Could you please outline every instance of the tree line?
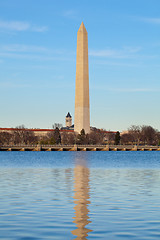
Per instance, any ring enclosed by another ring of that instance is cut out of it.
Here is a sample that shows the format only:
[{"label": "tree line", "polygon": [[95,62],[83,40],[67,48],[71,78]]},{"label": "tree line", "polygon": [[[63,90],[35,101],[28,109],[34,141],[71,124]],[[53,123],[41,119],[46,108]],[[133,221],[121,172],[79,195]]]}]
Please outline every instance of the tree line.
[{"label": "tree line", "polygon": [[43,136],[35,136],[34,131],[29,130],[23,125],[17,127],[11,132],[6,131],[0,132],[0,145],[35,145],[33,144],[50,145],[58,144],[69,145],[77,144],[82,145],[101,145],[106,144],[111,145],[115,144],[116,145],[120,144],[125,145],[160,145],[160,132],[152,127],[150,126],[136,126],[134,125],[130,127],[126,133],[120,134],[119,130],[118,132],[108,132],[97,129],[92,130],[89,134],[86,134],[83,128],[79,134],[72,132],[61,132],[57,126],[53,131],[51,131]]},{"label": "tree line", "polygon": [[127,132],[122,135],[121,136],[121,144],[125,144],[125,145],[129,144],[144,145],[160,145],[160,132],[156,129],[150,126],[142,125],[143,126],[137,125],[132,125],[128,130]]},{"label": "tree line", "polygon": [[18,126],[11,132],[6,131],[0,132],[0,144],[3,145],[16,145],[21,144],[25,145],[30,144],[36,144],[38,141],[38,137],[36,136],[35,135],[33,131],[27,130],[24,125],[20,125],[22,126]]},{"label": "tree line", "polygon": [[[92,131],[88,134],[85,134],[85,132],[83,128],[80,133],[81,134],[77,134],[73,132],[64,132],[66,131],[61,132],[57,126],[54,130],[55,131],[51,131],[43,136],[35,136],[34,131],[29,130],[23,125],[17,127],[13,130],[9,132],[10,131],[6,131],[0,132],[0,145],[31,145],[38,144],[45,145],[62,144],[66,145],[81,144],[101,145],[106,143],[106,135],[103,131],[96,129]],[[113,133],[109,133],[107,138],[110,143],[114,142],[114,138],[115,138]]]},{"label": "tree line", "polygon": [[54,131],[49,133],[41,139],[40,144],[57,144],[70,145],[77,144],[84,145],[93,144],[91,145],[99,144],[103,144],[104,142],[104,135],[100,130],[94,131],[86,135],[84,129],[81,130],[80,134],[77,134],[73,132],[67,133],[69,132],[59,132],[61,131],[57,128],[56,127]]}]

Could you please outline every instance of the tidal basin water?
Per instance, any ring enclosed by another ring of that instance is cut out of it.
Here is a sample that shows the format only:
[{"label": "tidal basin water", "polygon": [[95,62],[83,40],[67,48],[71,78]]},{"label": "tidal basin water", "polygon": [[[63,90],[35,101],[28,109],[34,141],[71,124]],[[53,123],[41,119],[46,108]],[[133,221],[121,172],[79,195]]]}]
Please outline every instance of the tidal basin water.
[{"label": "tidal basin water", "polygon": [[76,239],[80,240],[97,239],[114,240],[123,239],[152,239],[160,239],[160,152],[0,152],[0,239],[31,240],[49,239],[64,240]]}]

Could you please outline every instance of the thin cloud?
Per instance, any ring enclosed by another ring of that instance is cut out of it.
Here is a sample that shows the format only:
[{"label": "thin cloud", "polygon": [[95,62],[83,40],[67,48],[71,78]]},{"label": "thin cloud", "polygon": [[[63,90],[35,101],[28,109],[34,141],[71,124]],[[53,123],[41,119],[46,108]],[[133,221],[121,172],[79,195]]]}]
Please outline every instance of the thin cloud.
[{"label": "thin cloud", "polygon": [[29,23],[25,22],[12,21],[6,22],[8,21],[0,21],[0,29],[3,29],[15,31],[25,31],[29,29],[30,27]]},{"label": "thin cloud", "polygon": [[64,49],[51,49],[41,46],[30,45],[16,44],[10,44],[6,45],[0,45],[0,56],[3,60],[3,58],[22,59],[26,59],[43,61],[64,60],[72,60],[72,54]]},{"label": "thin cloud", "polygon": [[156,24],[160,24],[160,18],[141,18],[142,21],[149,23]]},{"label": "thin cloud", "polygon": [[13,82],[0,82],[0,87],[3,88],[8,88],[6,89],[11,88],[25,88],[32,87],[32,85],[20,83],[16,83],[12,81]]},{"label": "thin cloud", "polygon": [[8,45],[4,45],[0,46],[0,51],[3,52],[17,52],[15,53],[20,52],[48,52],[49,50],[47,48],[43,47],[41,47],[33,45],[16,44],[10,44]]},{"label": "thin cloud", "polygon": [[139,47],[125,47],[120,50],[111,49],[95,50],[90,50],[89,53],[90,56],[99,57],[116,58],[128,58],[133,57],[134,54],[139,52],[142,49]]},{"label": "thin cloud", "polygon": [[90,50],[89,53],[90,56],[101,57],[112,57],[117,56],[117,52],[113,50]]},{"label": "thin cloud", "polygon": [[31,53],[29,52],[34,53],[32,52],[41,53],[48,54],[53,56],[54,55],[62,55],[66,54],[66,51],[67,53],[67,55],[73,55],[73,52],[70,51],[68,52],[64,49],[53,49],[47,48],[43,46],[32,45],[18,44],[8,44],[6,45],[0,45],[0,53],[14,53],[12,52],[21,53],[26,53],[24,52]]},{"label": "thin cloud", "polygon": [[134,63],[134,64],[127,62],[129,61],[125,62],[122,62],[117,60],[117,61],[112,60],[114,61],[108,60],[97,60],[93,62],[95,63],[93,64],[97,64],[103,66],[101,65],[111,66],[126,67],[141,67],[142,65],[143,64],[139,65],[138,63]]},{"label": "thin cloud", "polygon": [[48,29],[48,27],[46,26],[39,26],[33,25],[28,22],[18,21],[4,21],[0,20],[0,29],[2,30],[17,31],[17,32],[26,31],[43,32],[47,31]]},{"label": "thin cloud", "polygon": [[54,56],[38,54],[30,54],[26,53],[26,54],[24,53],[20,54],[22,53],[16,54],[18,53],[0,53],[0,57],[2,58],[19,59],[33,60],[44,61],[53,61],[57,60],[62,61],[72,61],[73,59],[69,57],[60,56],[54,55]]},{"label": "thin cloud", "polygon": [[95,86],[91,86],[91,89],[102,90],[112,92],[127,93],[154,93],[158,92],[159,94],[160,90],[159,88],[124,88],[126,87],[122,88],[110,88],[106,86],[102,85],[104,86],[97,85],[99,86],[93,85]]},{"label": "thin cloud", "polygon": [[[34,84],[23,83],[23,80],[19,81],[15,81],[14,79],[11,81],[0,82],[0,87],[5,89],[5,88],[9,89],[10,87],[10,89],[15,88],[13,89],[18,88],[33,88],[31,89],[36,88],[36,89],[39,88],[45,89],[44,88],[50,89],[53,88],[53,89],[57,88],[55,89],[60,89],[64,88],[65,89],[69,89],[74,88],[74,84],[64,84],[63,82],[63,87],[61,83],[56,83],[56,86],[54,82],[51,83],[51,81],[43,83],[39,83],[37,87],[37,84],[32,85]],[[57,76],[56,80],[59,79],[63,79],[62,76]]]},{"label": "thin cloud", "polygon": [[124,51],[131,53],[137,53],[141,51],[141,47],[136,47],[126,46],[123,48],[123,52]]},{"label": "thin cloud", "polygon": [[109,91],[122,92],[131,92],[129,93],[134,92],[132,93],[137,92],[160,92],[160,89],[156,89],[144,88],[111,88],[113,89],[108,89]]},{"label": "thin cloud", "polygon": [[32,29],[32,31],[39,32],[45,32],[49,29],[48,28],[47,26],[37,27],[39,26],[33,26]]},{"label": "thin cloud", "polygon": [[73,10],[67,10],[63,12],[62,15],[67,18],[75,19],[79,18],[77,17],[78,15],[77,11]]}]

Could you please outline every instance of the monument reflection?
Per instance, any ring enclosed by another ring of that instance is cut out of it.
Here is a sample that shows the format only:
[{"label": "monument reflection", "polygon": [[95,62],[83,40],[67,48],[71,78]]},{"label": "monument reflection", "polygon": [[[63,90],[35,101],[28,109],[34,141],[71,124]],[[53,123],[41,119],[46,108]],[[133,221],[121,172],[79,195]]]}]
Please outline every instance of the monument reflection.
[{"label": "monument reflection", "polygon": [[85,226],[92,222],[89,219],[88,212],[89,214],[88,206],[90,203],[89,198],[90,200],[89,189],[90,191],[89,180],[89,176],[90,174],[89,169],[87,166],[87,164],[84,158],[78,159],[78,158],[74,161],[76,161],[76,164],[74,170],[74,197],[75,208],[74,206],[75,213],[75,217],[73,217],[74,221],[72,222],[76,224],[77,229],[73,230],[72,233],[72,234],[77,237],[73,239],[82,240],[87,240],[88,233],[92,231]]}]

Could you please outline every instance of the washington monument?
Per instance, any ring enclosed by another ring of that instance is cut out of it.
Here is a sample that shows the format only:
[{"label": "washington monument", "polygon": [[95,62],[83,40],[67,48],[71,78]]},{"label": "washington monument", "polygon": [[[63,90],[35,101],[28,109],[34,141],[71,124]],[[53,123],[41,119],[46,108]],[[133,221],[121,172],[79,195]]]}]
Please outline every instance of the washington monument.
[{"label": "washington monument", "polygon": [[75,100],[75,112],[74,127],[74,131],[79,133],[82,129],[84,129],[86,134],[90,132],[90,116],[89,95],[89,81],[88,60],[88,35],[85,27],[83,23],[84,22],[82,22],[77,34],[77,48],[76,69],[76,79]]}]

